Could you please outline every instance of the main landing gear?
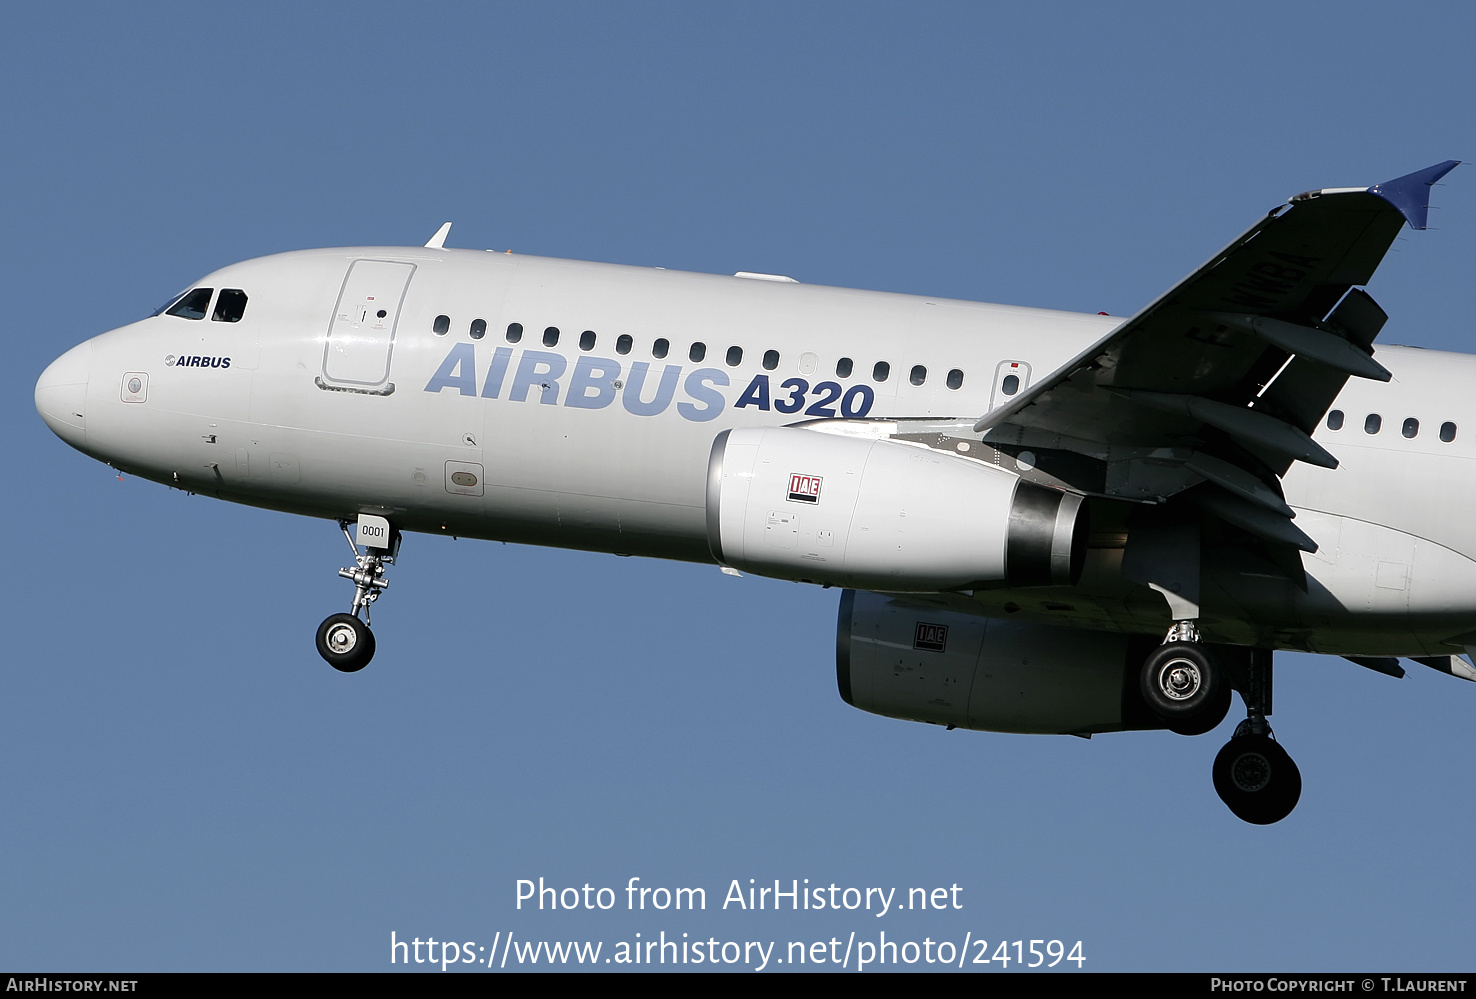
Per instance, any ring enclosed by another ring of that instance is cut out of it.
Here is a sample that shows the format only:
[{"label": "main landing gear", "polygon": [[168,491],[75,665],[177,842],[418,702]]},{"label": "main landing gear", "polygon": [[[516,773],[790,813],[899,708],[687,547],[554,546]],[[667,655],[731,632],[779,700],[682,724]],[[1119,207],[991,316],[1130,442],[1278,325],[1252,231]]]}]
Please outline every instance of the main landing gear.
[{"label": "main landing gear", "polygon": [[[1266,718],[1271,709],[1271,650],[1255,649],[1250,652],[1249,662],[1238,682],[1249,714],[1217,756],[1212,769],[1214,788],[1230,810],[1243,821],[1264,825],[1282,820],[1295,808],[1301,794],[1301,776],[1295,763],[1275,739]],[[1170,631],[1164,643],[1147,656],[1140,672],[1140,687],[1145,702],[1171,730],[1184,735],[1199,735],[1214,729],[1229,711],[1231,689],[1230,676],[1201,641],[1193,621],[1178,621]]]},{"label": "main landing gear", "polygon": [[369,623],[369,607],[389,584],[383,577],[386,565],[392,564],[399,548],[401,536],[384,518],[362,515],[357,522],[357,541],[349,529],[349,521],[340,521],[339,525],[354,554],[356,568],[340,568],[339,575],[355,583],[355,592],[350,612],[331,615],[317,629],[316,648],[327,663],[342,672],[357,672],[368,664],[375,653],[375,641]]},{"label": "main landing gear", "polygon": [[1228,714],[1232,687],[1242,693],[1248,716],[1216,758],[1212,771],[1214,786],[1224,802],[1237,817],[1254,824],[1271,824],[1289,815],[1300,798],[1301,780],[1296,765],[1274,739],[1266,719],[1271,713],[1271,650],[1241,650],[1243,655],[1216,657],[1201,639],[1196,623],[1200,616],[1201,541],[1197,523],[1148,522],[1135,527],[1123,559],[1123,574],[1163,596],[1173,623],[1162,644],[1146,657],[1139,676],[1142,699],[1168,729],[1187,736],[1208,733]]},{"label": "main landing gear", "polygon": [[1284,749],[1275,740],[1265,716],[1270,713],[1272,652],[1268,650],[1257,649],[1252,651],[1244,692],[1248,717],[1237,726],[1233,736],[1217,755],[1212,770],[1214,785],[1219,796],[1236,816],[1249,823],[1267,825],[1279,821],[1289,815],[1299,801],[1302,785],[1299,769]]}]

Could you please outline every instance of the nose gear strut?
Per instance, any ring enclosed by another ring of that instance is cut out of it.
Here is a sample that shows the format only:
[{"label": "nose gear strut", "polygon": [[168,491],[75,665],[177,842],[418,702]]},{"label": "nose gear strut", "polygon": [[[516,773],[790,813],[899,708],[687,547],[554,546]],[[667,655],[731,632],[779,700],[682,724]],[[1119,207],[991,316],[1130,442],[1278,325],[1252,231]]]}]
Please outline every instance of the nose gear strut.
[{"label": "nose gear strut", "polygon": [[350,520],[340,520],[339,525],[354,554],[355,568],[339,568],[338,575],[355,583],[355,592],[349,613],[334,614],[322,622],[316,636],[317,650],[324,660],[341,672],[355,672],[367,665],[374,655],[375,643],[370,626],[370,606],[390,583],[384,577],[385,567],[394,562],[401,542],[401,532],[392,528],[384,518],[362,514],[357,521],[357,540],[349,530]]}]

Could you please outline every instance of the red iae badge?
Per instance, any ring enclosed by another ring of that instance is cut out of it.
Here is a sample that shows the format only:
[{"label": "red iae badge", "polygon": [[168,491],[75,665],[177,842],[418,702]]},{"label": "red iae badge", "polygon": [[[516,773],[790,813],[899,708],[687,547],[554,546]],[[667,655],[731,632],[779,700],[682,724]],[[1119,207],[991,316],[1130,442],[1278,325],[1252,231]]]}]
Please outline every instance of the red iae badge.
[{"label": "red iae badge", "polygon": [[945,652],[948,626],[934,623],[918,622],[915,629],[914,649],[938,652]]},{"label": "red iae badge", "polygon": [[818,502],[821,489],[822,477],[792,472],[790,479],[788,493],[788,500],[814,504]]}]

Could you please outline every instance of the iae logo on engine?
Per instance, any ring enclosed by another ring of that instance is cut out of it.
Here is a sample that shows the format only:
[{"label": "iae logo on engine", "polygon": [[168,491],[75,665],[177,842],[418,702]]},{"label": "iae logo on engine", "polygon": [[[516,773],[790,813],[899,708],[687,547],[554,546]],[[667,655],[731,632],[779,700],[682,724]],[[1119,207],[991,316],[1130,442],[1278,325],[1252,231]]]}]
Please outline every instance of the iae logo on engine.
[{"label": "iae logo on engine", "polygon": [[948,626],[944,625],[924,622],[917,622],[914,639],[914,649],[938,652],[945,652]]},{"label": "iae logo on engine", "polygon": [[822,477],[797,473],[792,473],[790,478],[788,492],[788,500],[812,504],[817,504],[820,496]]}]

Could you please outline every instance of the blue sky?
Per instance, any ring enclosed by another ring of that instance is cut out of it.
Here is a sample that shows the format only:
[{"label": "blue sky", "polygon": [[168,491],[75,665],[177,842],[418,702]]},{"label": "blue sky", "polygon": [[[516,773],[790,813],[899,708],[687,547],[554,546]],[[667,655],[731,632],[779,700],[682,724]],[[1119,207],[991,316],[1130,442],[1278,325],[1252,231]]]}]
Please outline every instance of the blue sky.
[{"label": "blue sky", "polygon": [[[362,675],[335,675],[312,651],[312,629],[349,599],[335,527],[118,479],[51,436],[32,409],[32,385],[45,364],[76,342],[142,316],[199,275],[236,260],[305,246],[420,243],[453,218],[452,245],[715,272],[768,270],[819,283],[1129,315],[1296,191],[1375,183],[1448,158],[1476,160],[1471,10],[1462,4],[1044,4],[362,5],[50,5],[11,12],[0,45],[6,363],[3,614],[7,639],[0,677],[0,967],[53,970],[387,970],[390,934],[490,942],[494,933],[612,941],[660,933],[787,942],[886,930],[890,939],[1082,939],[1087,970],[1470,969],[1475,688],[1416,666],[1399,682],[1326,657],[1280,656],[1274,723],[1306,780],[1298,811],[1273,828],[1242,826],[1213,795],[1209,766],[1234,721],[1197,740],[1150,732],[1084,740],[942,731],[856,712],[834,691],[834,591],[718,574],[716,568],[412,536],[375,617],[379,656]],[[1476,267],[1476,170],[1463,166],[1436,189],[1431,232],[1405,233],[1369,288],[1392,316],[1383,341],[1474,351],[1468,278]],[[889,915],[736,913],[716,906],[732,879],[899,888],[961,885],[963,910]],[[516,912],[516,879],[561,885],[705,887],[703,913]]]}]

